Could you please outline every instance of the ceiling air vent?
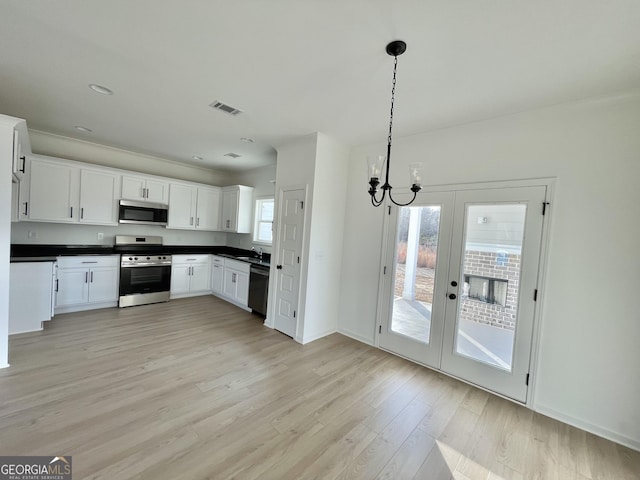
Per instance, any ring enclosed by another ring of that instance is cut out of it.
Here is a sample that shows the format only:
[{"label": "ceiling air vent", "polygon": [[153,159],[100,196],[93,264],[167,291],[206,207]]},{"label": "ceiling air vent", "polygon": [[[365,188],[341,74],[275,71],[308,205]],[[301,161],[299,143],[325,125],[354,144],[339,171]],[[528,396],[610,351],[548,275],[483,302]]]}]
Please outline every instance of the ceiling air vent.
[{"label": "ceiling air vent", "polygon": [[242,111],[231,106],[223,103],[219,101],[215,101],[208,105],[209,106],[216,109],[220,110],[226,113],[228,113],[232,115],[236,115],[240,113],[242,113]]},{"label": "ceiling air vent", "polygon": [[234,158],[237,158],[241,157],[241,155],[231,152],[223,155],[226,157]]}]

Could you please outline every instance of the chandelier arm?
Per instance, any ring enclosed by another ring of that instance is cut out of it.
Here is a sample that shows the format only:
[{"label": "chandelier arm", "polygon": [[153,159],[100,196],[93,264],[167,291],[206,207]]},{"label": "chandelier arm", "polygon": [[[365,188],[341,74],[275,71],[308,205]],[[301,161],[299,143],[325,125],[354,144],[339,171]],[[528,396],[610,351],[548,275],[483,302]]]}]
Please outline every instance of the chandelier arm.
[{"label": "chandelier arm", "polygon": [[371,198],[371,201],[374,207],[376,207],[380,206],[384,202],[386,195],[386,190],[383,189],[382,193],[382,197],[378,200],[375,196],[375,192],[374,194],[370,194]]},{"label": "chandelier arm", "polygon": [[405,203],[399,203],[394,200],[391,195],[391,192],[389,192],[389,198],[392,203],[398,206],[402,207],[410,205],[415,200],[417,195],[417,191],[415,191],[414,190],[412,199],[409,202]]}]

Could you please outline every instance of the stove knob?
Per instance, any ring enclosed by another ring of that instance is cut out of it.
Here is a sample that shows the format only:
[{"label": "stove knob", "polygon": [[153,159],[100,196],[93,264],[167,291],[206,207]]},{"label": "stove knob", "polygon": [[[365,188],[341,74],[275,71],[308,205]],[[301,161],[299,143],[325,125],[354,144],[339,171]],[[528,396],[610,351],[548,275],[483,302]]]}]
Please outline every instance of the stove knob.
[{"label": "stove knob", "polygon": [[134,257],[134,260],[138,260],[138,257]]},{"label": "stove knob", "polygon": [[150,257],[145,258],[148,260],[150,260]]}]

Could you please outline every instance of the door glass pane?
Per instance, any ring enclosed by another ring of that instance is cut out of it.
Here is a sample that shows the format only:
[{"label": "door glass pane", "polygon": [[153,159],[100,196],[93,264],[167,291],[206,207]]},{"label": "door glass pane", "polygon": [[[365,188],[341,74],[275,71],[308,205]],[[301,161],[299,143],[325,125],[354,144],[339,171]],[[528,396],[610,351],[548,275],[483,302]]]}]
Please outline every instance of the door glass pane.
[{"label": "door glass pane", "polygon": [[394,299],[392,307],[391,330],[395,333],[407,336],[424,343],[429,344],[434,286],[441,206],[421,206],[419,207],[403,207],[399,209],[396,245]]},{"label": "door glass pane", "polygon": [[455,348],[457,353],[511,372],[515,329],[517,325],[521,258],[526,211],[526,204],[484,204],[466,206],[465,242],[462,261],[460,298],[456,328]]}]

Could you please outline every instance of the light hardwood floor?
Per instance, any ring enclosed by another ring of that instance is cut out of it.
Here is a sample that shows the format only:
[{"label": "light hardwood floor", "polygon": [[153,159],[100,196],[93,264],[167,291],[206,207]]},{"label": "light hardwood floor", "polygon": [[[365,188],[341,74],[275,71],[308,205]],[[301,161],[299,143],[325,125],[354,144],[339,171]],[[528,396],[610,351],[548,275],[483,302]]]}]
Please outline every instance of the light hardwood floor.
[{"label": "light hardwood floor", "polygon": [[338,334],[301,346],[282,334],[264,327],[261,320],[209,295],[148,306],[58,315],[42,332],[10,337],[10,369],[0,370],[0,455],[73,455],[74,479],[297,479],[568,479],[640,479],[640,453],[555,421],[487,393]]}]

